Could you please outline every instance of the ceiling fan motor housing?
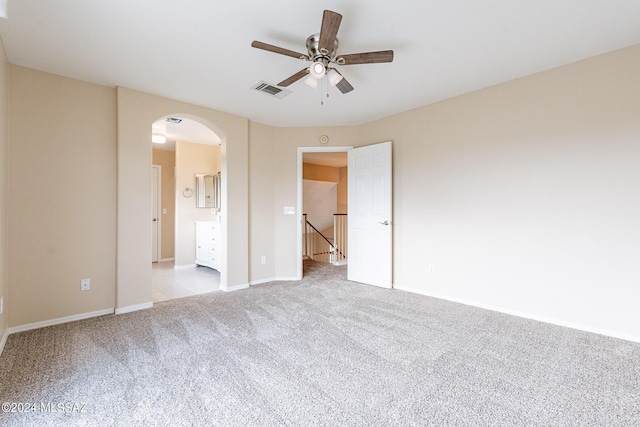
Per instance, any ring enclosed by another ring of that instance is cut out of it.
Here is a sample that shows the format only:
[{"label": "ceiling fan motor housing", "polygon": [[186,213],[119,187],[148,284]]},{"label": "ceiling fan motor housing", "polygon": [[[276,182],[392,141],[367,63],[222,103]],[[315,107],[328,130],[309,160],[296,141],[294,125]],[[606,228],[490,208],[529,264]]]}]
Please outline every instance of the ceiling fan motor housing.
[{"label": "ceiling fan motor housing", "polygon": [[329,62],[331,62],[335,57],[339,44],[338,38],[336,38],[330,51],[320,50],[319,46],[320,34],[313,34],[307,38],[306,45],[310,59],[314,62],[318,62],[320,61],[324,63],[325,67],[327,67]]}]

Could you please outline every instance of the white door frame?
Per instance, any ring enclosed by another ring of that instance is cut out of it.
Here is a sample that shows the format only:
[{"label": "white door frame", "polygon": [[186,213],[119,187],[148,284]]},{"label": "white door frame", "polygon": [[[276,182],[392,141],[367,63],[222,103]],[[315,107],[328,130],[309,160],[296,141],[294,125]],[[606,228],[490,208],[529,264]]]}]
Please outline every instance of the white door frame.
[{"label": "white door frame", "polygon": [[328,146],[324,147],[297,147],[297,200],[296,213],[298,221],[297,222],[297,252],[296,254],[297,270],[296,276],[298,281],[303,278],[303,262],[302,258],[303,242],[303,197],[303,154],[313,152],[346,152],[353,148],[353,146]]},{"label": "white door frame", "polygon": [[[157,196],[157,205],[156,207],[157,217],[156,225],[157,229],[157,238],[156,251],[157,263],[162,261],[161,241],[162,235],[161,219],[162,213],[162,169],[161,165],[152,165],[152,173],[157,175],[157,179],[155,188],[152,188],[152,192],[155,191]],[[153,193],[152,195],[152,201],[153,199]],[[153,184],[153,177],[152,182]]]}]

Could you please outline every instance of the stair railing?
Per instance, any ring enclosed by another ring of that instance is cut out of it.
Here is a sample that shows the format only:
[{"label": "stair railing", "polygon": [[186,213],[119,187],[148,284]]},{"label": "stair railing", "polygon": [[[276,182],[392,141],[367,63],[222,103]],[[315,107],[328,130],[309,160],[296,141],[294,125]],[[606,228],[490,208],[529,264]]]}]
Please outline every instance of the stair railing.
[{"label": "stair railing", "polygon": [[347,214],[334,214],[334,237],[333,242],[337,250],[335,254],[335,258],[332,264],[339,265],[347,264],[347,250],[348,222],[348,218]]},{"label": "stair railing", "polygon": [[343,253],[336,245],[307,220],[307,214],[303,214],[305,227],[304,231],[304,258],[327,263],[335,264],[339,261],[342,265],[346,259],[346,253]]}]

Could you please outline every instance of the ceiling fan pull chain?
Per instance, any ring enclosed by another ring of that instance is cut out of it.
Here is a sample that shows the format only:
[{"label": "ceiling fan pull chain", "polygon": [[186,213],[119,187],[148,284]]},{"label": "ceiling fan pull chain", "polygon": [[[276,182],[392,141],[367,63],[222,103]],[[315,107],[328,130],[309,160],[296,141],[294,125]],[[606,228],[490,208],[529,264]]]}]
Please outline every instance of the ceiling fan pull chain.
[{"label": "ceiling fan pull chain", "polygon": [[326,99],[330,97],[329,90],[330,86],[329,81],[327,76],[325,75],[323,78],[323,87],[326,95]]},{"label": "ceiling fan pull chain", "polygon": [[321,92],[323,96],[326,92],[327,94],[326,77],[326,73],[325,75],[322,79],[322,88]]}]

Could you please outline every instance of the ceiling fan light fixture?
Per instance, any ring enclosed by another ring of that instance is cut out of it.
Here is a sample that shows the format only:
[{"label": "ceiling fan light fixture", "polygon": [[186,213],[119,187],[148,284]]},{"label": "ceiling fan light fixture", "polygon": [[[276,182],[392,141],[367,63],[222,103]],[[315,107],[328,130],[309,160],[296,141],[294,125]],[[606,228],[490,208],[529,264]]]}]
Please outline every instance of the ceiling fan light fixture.
[{"label": "ceiling fan light fixture", "polygon": [[305,82],[306,84],[315,89],[317,89],[319,85],[319,80],[316,78],[310,75],[307,78],[306,76]]},{"label": "ceiling fan light fixture", "polygon": [[312,77],[319,80],[320,79],[325,75],[326,71],[324,64],[321,62],[314,62],[310,67],[309,72]]},{"label": "ceiling fan light fixture", "polygon": [[327,76],[332,87],[335,87],[343,78],[343,76],[338,72],[334,69],[330,69],[327,73]]},{"label": "ceiling fan light fixture", "polygon": [[166,143],[166,138],[164,135],[156,134],[152,134],[152,142],[158,144],[162,144]]}]

